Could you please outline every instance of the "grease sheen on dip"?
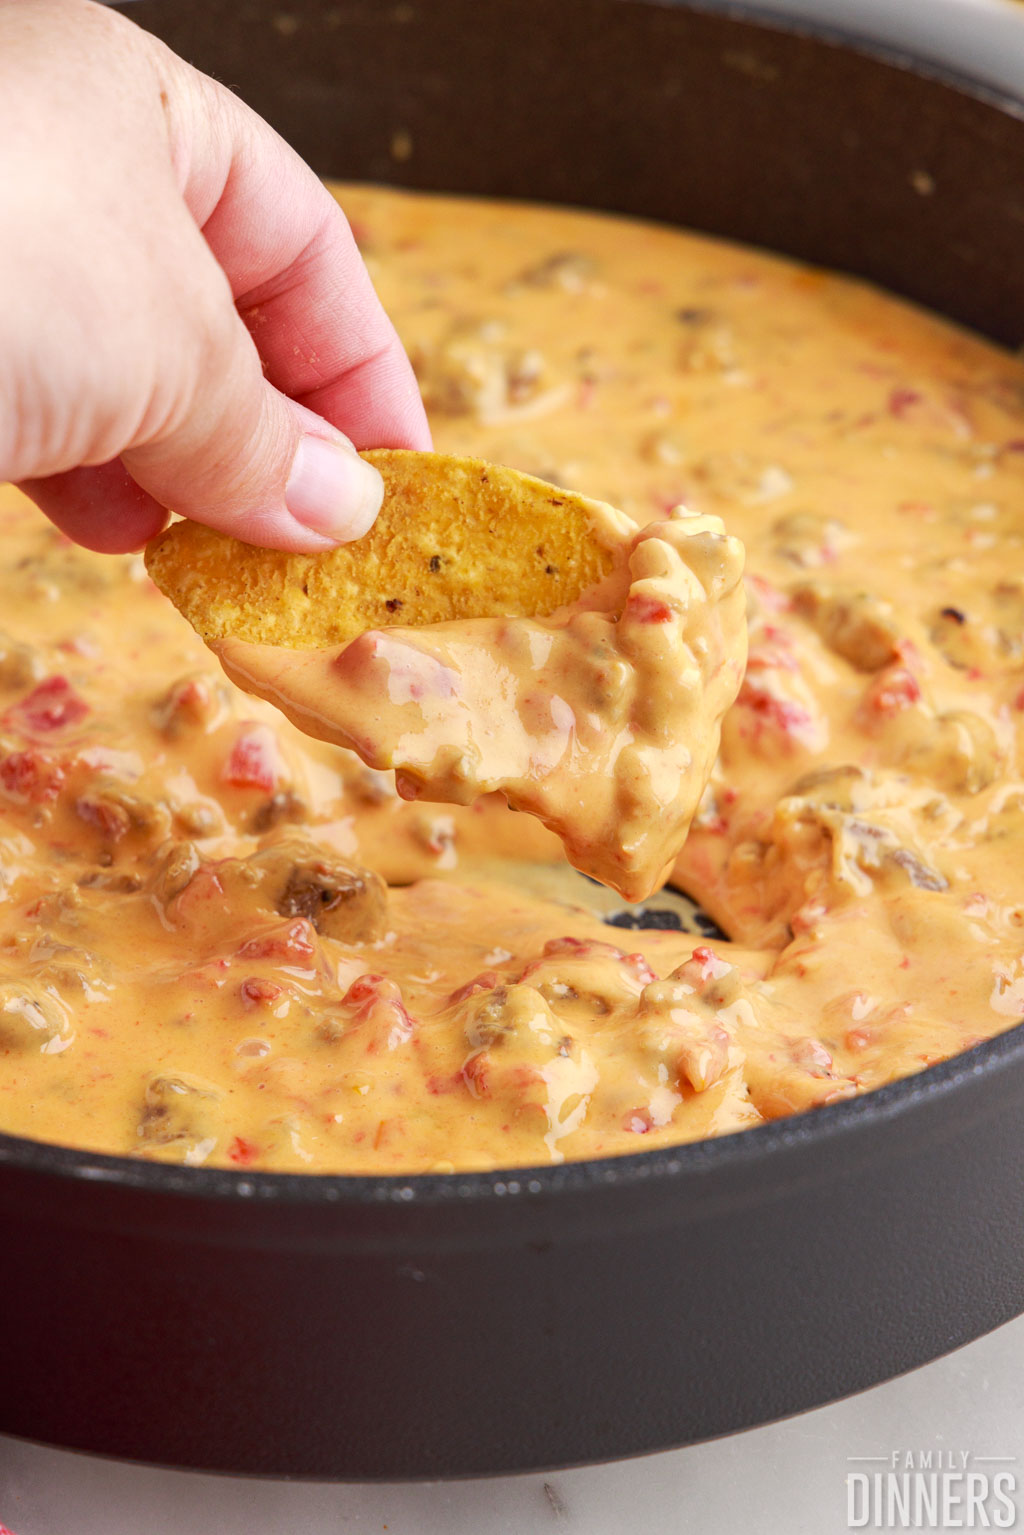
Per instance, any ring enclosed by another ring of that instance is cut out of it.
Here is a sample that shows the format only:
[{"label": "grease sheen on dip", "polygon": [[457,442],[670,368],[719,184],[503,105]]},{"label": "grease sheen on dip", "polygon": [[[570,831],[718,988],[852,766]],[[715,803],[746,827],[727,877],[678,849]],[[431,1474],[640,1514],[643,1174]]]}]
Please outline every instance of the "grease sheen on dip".
[{"label": "grease sheen on dip", "polygon": [[7,580],[0,677],[0,1128],[45,1139],[198,1164],[357,1172],[508,1166],[637,1150],[740,1128],[889,1082],[1012,1025],[1024,1012],[1024,793],[1019,760],[1024,700],[1024,368],[997,350],[862,285],[682,233],[603,217],[349,189],[343,194],[380,290],[416,360],[439,447],[506,462],[612,502],[643,526],[680,504],[724,521],[746,543],[750,657],[739,698],[724,720],[720,756],[675,873],[732,941],[613,929],[583,910],[529,892],[561,851],[552,836],[490,795],[470,806],[402,802],[390,777],[299,734],[269,706],[234,691],[134,562],[91,555],[67,545],[11,491],[2,502]]}]

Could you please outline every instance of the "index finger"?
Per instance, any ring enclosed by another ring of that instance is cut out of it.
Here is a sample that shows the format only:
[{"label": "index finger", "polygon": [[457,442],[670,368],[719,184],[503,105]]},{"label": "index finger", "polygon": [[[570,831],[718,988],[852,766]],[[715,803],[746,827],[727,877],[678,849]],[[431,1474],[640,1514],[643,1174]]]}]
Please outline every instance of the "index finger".
[{"label": "index finger", "polygon": [[170,130],[185,140],[172,146],[183,180],[183,194],[212,251],[228,277],[237,307],[252,334],[270,383],[325,418],[361,447],[430,448],[431,438],[414,373],[400,341],[377,296],[345,216],[335,200],[301,158],[266,123],[229,92],[205,76],[191,76],[183,114]]}]

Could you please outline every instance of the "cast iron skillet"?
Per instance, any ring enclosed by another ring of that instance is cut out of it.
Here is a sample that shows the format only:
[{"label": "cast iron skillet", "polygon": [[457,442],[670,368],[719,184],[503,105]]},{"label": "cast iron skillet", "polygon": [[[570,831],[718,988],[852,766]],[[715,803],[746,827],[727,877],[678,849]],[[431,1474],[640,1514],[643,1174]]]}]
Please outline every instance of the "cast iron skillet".
[{"label": "cast iron skillet", "polygon": [[[346,1479],[457,1476],[588,1462],[697,1441],[813,1407],[921,1364],[1024,1312],[1024,1031],[1020,1026],[954,1060],[869,1096],[713,1142],[608,1161],[487,1176],[324,1178],[179,1169],[0,1138],[0,1430],[86,1450],[192,1467]],[[825,41],[722,14],[629,0],[142,0],[131,14],[253,101],[323,173],[579,203],[686,222],[865,274],[1010,344],[1024,338],[1024,121],[1008,107]]]}]

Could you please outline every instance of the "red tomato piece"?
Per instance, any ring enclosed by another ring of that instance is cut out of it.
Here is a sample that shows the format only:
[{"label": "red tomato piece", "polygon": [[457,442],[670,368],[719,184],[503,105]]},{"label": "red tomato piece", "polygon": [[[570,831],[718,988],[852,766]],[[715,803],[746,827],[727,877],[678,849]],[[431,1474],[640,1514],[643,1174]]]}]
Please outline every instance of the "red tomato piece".
[{"label": "red tomato piece", "polygon": [[896,387],[891,390],[887,406],[889,413],[897,419],[904,419],[915,405],[920,404],[923,398],[919,391],[907,387]]},{"label": "red tomato piece", "polygon": [[56,675],[42,681],[24,698],[7,711],[5,718],[9,724],[26,733],[37,735],[48,734],[70,728],[79,723],[89,712],[89,706],[63,675]]},{"label": "red tomato piece", "polygon": [[265,792],[271,792],[277,787],[281,774],[281,760],[275,735],[270,726],[260,723],[249,723],[244,725],[232,748],[222,774],[224,781],[236,787],[257,788]]},{"label": "red tomato piece", "polygon": [[243,1003],[248,1007],[255,1007],[276,1001],[281,995],[284,987],[266,978],[251,977],[241,983],[239,990]]},{"label": "red tomato piece", "polygon": [[240,1136],[236,1136],[232,1141],[228,1149],[228,1157],[234,1163],[245,1166],[251,1165],[258,1155],[258,1146]]},{"label": "red tomato piece", "polygon": [[645,623],[666,623],[672,621],[675,615],[671,606],[663,601],[642,593],[636,593],[629,598],[627,606],[627,616],[634,621]]},{"label": "red tomato piece", "polygon": [[65,778],[64,770],[56,760],[44,753],[32,749],[11,753],[0,762],[0,786],[13,798],[38,804],[57,798]]},{"label": "red tomato piece", "polygon": [[315,932],[308,920],[300,918],[283,927],[247,940],[238,951],[239,957],[250,959],[260,959],[271,958],[285,961],[306,960],[315,954]]},{"label": "red tomato piece", "polygon": [[921,689],[916,677],[905,667],[888,667],[876,677],[868,689],[865,698],[866,705],[873,712],[884,717],[889,717],[919,702],[921,698]]},{"label": "red tomato piece", "polygon": [[462,985],[451,993],[448,1000],[448,1005],[455,1005],[481,992],[495,989],[500,983],[500,978],[497,972],[493,970],[484,972]]}]

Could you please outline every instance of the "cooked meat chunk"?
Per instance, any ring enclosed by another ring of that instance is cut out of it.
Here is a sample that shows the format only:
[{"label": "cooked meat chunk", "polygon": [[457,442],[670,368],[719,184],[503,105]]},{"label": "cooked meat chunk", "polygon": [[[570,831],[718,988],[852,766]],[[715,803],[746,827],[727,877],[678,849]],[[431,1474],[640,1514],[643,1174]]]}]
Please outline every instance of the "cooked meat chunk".
[{"label": "cooked meat chunk", "polygon": [[797,587],[792,593],[794,609],[812,625],[829,648],[861,672],[875,672],[898,660],[900,636],[891,606],[866,592],[842,593],[818,583],[808,583]]},{"label": "cooked meat chunk", "polygon": [[216,1087],[190,1075],[168,1073],[150,1076],[144,1091],[142,1111],[137,1129],[141,1155],[183,1162],[187,1165],[201,1165],[223,1137],[222,1095]]},{"label": "cooked meat chunk", "polygon": [[249,862],[266,876],[274,909],[282,916],[306,918],[321,935],[350,943],[369,943],[383,936],[386,925],[387,904],[385,883],[376,873],[356,866],[304,839],[293,838],[277,842],[255,854]]},{"label": "cooked meat chunk", "polygon": [[63,1006],[54,989],[28,981],[3,979],[0,983],[0,1048],[36,1050],[51,1054],[60,1053],[74,1041],[74,1029],[67,1009]]}]

